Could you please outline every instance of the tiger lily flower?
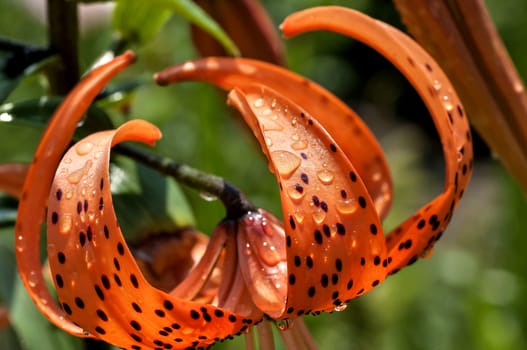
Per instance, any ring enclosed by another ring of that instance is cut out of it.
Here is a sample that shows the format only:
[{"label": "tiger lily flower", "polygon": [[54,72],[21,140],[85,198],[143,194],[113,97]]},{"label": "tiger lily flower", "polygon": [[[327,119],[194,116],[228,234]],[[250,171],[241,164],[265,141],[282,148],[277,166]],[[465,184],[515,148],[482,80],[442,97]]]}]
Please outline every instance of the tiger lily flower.
[{"label": "tiger lily flower", "polygon": [[[157,74],[156,79],[162,84],[191,79],[210,81],[229,91],[228,102],[239,110],[259,142],[279,183],[285,225],[264,209],[254,208],[236,217],[227,217],[216,227],[198,263],[183,281],[169,292],[155,288],[145,279],[123,237],[113,209],[108,174],[110,148],[122,141],[138,141],[151,144],[162,136],[156,126],[141,120],[128,121],[117,129],[93,134],[77,143],[60,159],[72,136],[75,126],[97,93],[109,79],[133,61],[133,54],[127,53],[90,73],[68,96],[53,117],[40,143],[23,187],[16,228],[17,260],[22,279],[36,305],[57,326],[76,336],[97,338],[125,349],[205,349],[217,342],[248,331],[255,325],[260,333],[260,349],[273,349],[272,334],[264,318],[288,323],[295,318],[295,326],[281,333],[289,349],[315,348],[301,319],[303,315],[344,309],[348,301],[367,292],[378,285],[389,275],[427,254],[446,228],[469,180],[472,162],[470,133],[463,109],[453,89],[437,64],[407,36],[391,27],[352,10],[336,7],[321,7],[302,11],[287,18],[281,28],[288,37],[310,30],[327,29],[343,33],[366,43],[388,58],[407,76],[427,105],[440,135],[446,160],[445,190],[385,237],[381,225],[392,200],[390,175],[381,149],[370,131],[352,110],[318,85],[280,67],[248,59],[209,58],[179,65]],[[48,259],[61,308],[52,299],[42,277],[38,245],[47,198]],[[219,286],[204,287],[215,268],[220,270]],[[204,289],[213,293],[208,299],[199,294]]]}]

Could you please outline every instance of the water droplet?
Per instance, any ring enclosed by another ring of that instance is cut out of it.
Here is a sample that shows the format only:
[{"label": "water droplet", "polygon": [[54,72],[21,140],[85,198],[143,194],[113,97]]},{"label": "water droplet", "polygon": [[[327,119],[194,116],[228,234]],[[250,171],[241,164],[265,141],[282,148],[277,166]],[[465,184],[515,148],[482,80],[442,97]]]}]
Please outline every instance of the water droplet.
[{"label": "water droplet", "polygon": [[302,150],[307,148],[308,144],[305,140],[299,140],[297,141],[292,143],[291,146],[294,150]]},{"label": "water droplet", "polygon": [[265,142],[267,147],[271,147],[273,144],[272,139],[268,137],[265,137]]},{"label": "water droplet", "polygon": [[279,131],[283,130],[283,126],[278,122],[274,120],[266,118],[260,118],[259,121],[260,125],[261,124],[263,131]]},{"label": "water droplet", "polygon": [[298,134],[294,133],[291,137],[292,140],[294,141],[298,141],[300,138]]},{"label": "water droplet", "polygon": [[301,224],[303,221],[305,217],[305,212],[303,210],[299,209],[295,209],[294,214],[293,214],[298,224]]},{"label": "water droplet", "polygon": [[312,214],[313,220],[314,220],[316,224],[320,224],[324,221],[326,217],[326,213],[321,209],[320,208],[316,208],[313,212]]},{"label": "water droplet", "polygon": [[87,142],[82,142],[77,145],[76,147],[76,151],[79,156],[83,156],[91,152],[94,146],[91,142],[85,141]]},{"label": "water droplet", "polygon": [[449,96],[448,95],[444,95],[442,98],[444,108],[448,111],[451,111],[453,109],[453,105]]},{"label": "water droplet", "polygon": [[28,276],[28,285],[33,288],[37,285],[38,280],[38,276],[36,272],[31,270]]},{"label": "water droplet", "polygon": [[338,305],[334,308],[334,311],[339,312],[346,310],[347,306],[347,304],[343,303],[342,303]]},{"label": "water droplet", "polygon": [[87,330],[83,330],[83,334],[85,337],[89,337],[90,335],[90,334]]},{"label": "water droplet", "polygon": [[64,162],[62,163],[69,164],[72,162],[71,158],[66,158],[62,161]]},{"label": "water droplet", "polygon": [[302,188],[299,192],[299,189],[297,185],[291,185],[287,187],[287,193],[291,199],[297,202],[303,200],[301,199],[305,196],[305,192]]},{"label": "water droplet", "polygon": [[271,154],[271,158],[273,163],[277,170],[280,175],[288,179],[293,173],[301,164],[301,159],[296,155],[290,152],[286,151],[272,151]]},{"label": "water droplet", "polygon": [[264,100],[261,98],[256,99],[253,103],[253,106],[256,108],[261,108],[264,104]]},{"label": "water droplet", "polygon": [[434,80],[432,86],[433,84],[433,88],[437,91],[439,91],[441,89],[442,85],[440,81],[438,80]]},{"label": "water droplet", "polygon": [[350,198],[350,199],[341,200],[337,200],[336,202],[336,206],[337,210],[338,211],[342,214],[350,214],[354,213],[357,209],[358,206],[357,202],[354,198]]},{"label": "water droplet", "polygon": [[275,109],[274,108],[276,107],[277,103],[276,99],[273,99],[271,102],[271,108]]},{"label": "water droplet", "polygon": [[103,151],[99,151],[94,154],[94,159],[98,159],[102,156],[104,152]]},{"label": "water droplet", "polygon": [[66,191],[65,198],[67,199],[71,199],[73,195],[74,194],[70,191],[68,191],[67,193]]},{"label": "water droplet", "polygon": [[291,124],[293,127],[297,127],[297,118],[295,117],[294,116],[291,120]]},{"label": "water droplet", "polygon": [[95,261],[95,256],[91,248],[90,249],[86,249],[85,252],[84,261],[86,262],[87,268],[87,269],[91,269]]},{"label": "water droplet", "polygon": [[334,178],[334,172],[330,170],[324,169],[321,170],[317,172],[317,174],[318,179],[324,184],[330,184],[333,182]]},{"label": "water droplet", "polygon": [[210,202],[214,201],[218,199],[217,196],[214,195],[208,192],[204,191],[200,191],[200,193],[199,194],[202,199],[208,202]]},{"label": "water droplet", "polygon": [[83,167],[72,172],[67,178],[68,181],[72,184],[78,184],[81,180],[84,175],[92,165],[92,161],[88,160]]},{"label": "water droplet", "polygon": [[377,182],[381,180],[382,178],[381,172],[377,171],[372,174],[372,180],[375,182]]},{"label": "water droplet", "polygon": [[63,214],[61,217],[59,224],[59,232],[62,234],[66,234],[70,232],[72,227],[72,216],[69,214]]},{"label": "water droplet", "polygon": [[284,331],[287,330],[293,326],[294,320],[288,319],[285,319],[281,320],[277,320],[276,322],[276,326],[280,331]]},{"label": "water droplet", "polygon": [[456,154],[457,160],[458,163],[462,161],[463,159],[463,155],[462,153],[458,151]]}]

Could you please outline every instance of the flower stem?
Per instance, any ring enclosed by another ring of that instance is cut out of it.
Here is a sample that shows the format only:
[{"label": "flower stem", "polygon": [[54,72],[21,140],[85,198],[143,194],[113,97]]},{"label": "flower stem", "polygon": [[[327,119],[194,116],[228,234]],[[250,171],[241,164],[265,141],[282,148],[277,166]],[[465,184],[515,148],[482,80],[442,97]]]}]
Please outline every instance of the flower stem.
[{"label": "flower stem", "polygon": [[155,169],[162,173],[173,177],[179,182],[191,187],[218,197],[225,207],[227,212],[226,219],[237,219],[248,212],[257,210],[254,206],[242,192],[233,185],[221,177],[207,173],[184,164],[177,163],[170,159],[149,151],[144,148],[127,144],[121,144],[114,147],[114,151],[131,158]]},{"label": "flower stem", "polygon": [[47,76],[50,84],[51,94],[64,95],[68,92],[75,86],[79,79],[78,44],[78,23],[77,2],[66,0],[47,0],[47,15],[49,44],[51,49],[58,53],[59,61],[47,71]]}]

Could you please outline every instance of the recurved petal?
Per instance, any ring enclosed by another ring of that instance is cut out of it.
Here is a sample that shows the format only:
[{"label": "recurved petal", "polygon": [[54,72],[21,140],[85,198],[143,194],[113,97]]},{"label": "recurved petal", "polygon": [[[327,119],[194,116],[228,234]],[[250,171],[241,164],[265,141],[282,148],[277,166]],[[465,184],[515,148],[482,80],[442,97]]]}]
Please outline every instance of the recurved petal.
[{"label": "recurved petal", "polygon": [[[312,115],[279,93],[267,87],[255,84],[233,90],[229,95],[229,102],[239,110],[257,138],[270,164],[270,168],[279,182],[284,221],[287,258],[287,302],[281,314],[271,314],[275,318],[297,317],[307,312],[330,311],[352,298],[366,292],[381,282],[387,274],[380,262],[387,252],[379,217],[359,173],[332,137]],[[297,147],[297,143],[302,143],[303,147]]]},{"label": "recurved petal", "polygon": [[160,138],[159,130],[150,123],[138,119],[124,124],[116,130],[93,134],[82,140],[67,151],[60,164],[54,180],[48,203],[48,257],[59,299],[68,318],[99,339],[123,348],[168,348],[207,347],[219,339],[223,339],[237,333],[244,325],[244,317],[211,305],[176,298],[150,285],[143,276],[122,235],[113,208],[109,179],[109,165],[110,147],[118,143],[131,140],[151,143]]},{"label": "recurved petal", "polygon": [[41,225],[44,219],[46,204],[54,174],[61,157],[70,142],[76,127],[89,105],[98,93],[110,79],[134,61],[136,56],[131,52],[127,52],[108,63],[93,70],[71,91],[54,114],[43,135],[36,150],[34,158],[26,176],[20,201],[15,230],[15,239],[17,264],[21,278],[33,301],[43,314],[58,327],[70,333],[81,337],[86,335],[83,330],[66,319],[48,290],[41,271],[40,244]]},{"label": "recurved petal", "polygon": [[409,37],[390,25],[373,19],[359,12],[341,7],[330,6],[313,8],[298,12],[286,18],[281,27],[284,33],[288,37],[315,30],[328,30],[340,33],[358,40],[373,48],[390,61],[404,74],[419,94],[428,108],[439,134],[443,148],[446,172],[444,192],[424,206],[387,237],[390,265],[390,271],[396,270],[428,253],[451,219],[452,213],[469,181],[472,167],[472,147],[470,131],[465,112],[457,95],[448,79],[434,59]]}]

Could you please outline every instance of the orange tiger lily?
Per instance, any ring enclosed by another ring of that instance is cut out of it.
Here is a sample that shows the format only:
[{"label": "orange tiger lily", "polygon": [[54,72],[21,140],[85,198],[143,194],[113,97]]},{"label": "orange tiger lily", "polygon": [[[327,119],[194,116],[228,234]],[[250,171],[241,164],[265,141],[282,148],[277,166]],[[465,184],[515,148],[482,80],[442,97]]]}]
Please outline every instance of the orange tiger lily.
[{"label": "orange tiger lily", "polygon": [[[338,7],[320,7],[299,12],[288,17],[282,25],[283,34],[290,37],[307,31],[324,29],[341,33],[366,43],[387,58],[409,79],[428,107],[441,137],[446,163],[445,191],[384,237],[379,220],[386,214],[391,198],[391,186],[384,158],[371,134],[354,113],[326,91],[302,77],[276,66],[248,59],[206,58],[171,67],[157,74],[156,79],[161,85],[187,80],[205,80],[231,91],[228,101],[239,110],[256,136],[280,185],[283,214],[286,225],[288,285],[286,302],[278,314],[269,314],[275,318],[283,318],[289,315],[329,311],[376,286],[389,275],[429,253],[433,245],[442,235],[469,180],[472,164],[471,135],[462,105],[447,78],[432,58],[405,34],[390,26],[352,10]],[[309,274],[301,273],[307,269]]]},{"label": "orange tiger lily", "polygon": [[[119,142],[133,140],[151,144],[161,136],[156,127],[144,121],[130,121],[115,130],[93,134],[77,143],[58,161],[71,139],[75,126],[97,93],[111,77],[134,60],[130,52],[90,73],[68,96],[53,117],[40,143],[24,184],[16,227],[17,259],[22,279],[37,306],[54,324],[74,335],[94,337],[127,349],[202,349],[247,330],[265,317],[275,320],[299,319],[293,328],[281,334],[290,349],[315,348],[299,316],[343,309],[349,300],[374,288],[389,275],[427,253],[446,227],[470,177],[472,157],[469,128],[461,105],[448,80],[434,61],[408,37],[395,29],[352,10],[328,6],[303,11],[288,17],[281,28],[288,37],[314,29],[331,29],[364,41],[387,57],[407,76],[428,106],[441,138],[446,160],[445,190],[385,238],[380,224],[391,203],[391,180],[382,151],[372,134],[355,113],[323,88],[280,67],[246,59],[209,58],[174,67],[156,75],[160,83],[194,79],[209,80],[229,91],[229,103],[238,109],[256,136],[280,185],[285,226],[265,210],[255,209],[235,218],[228,217],[216,227],[201,259],[185,280],[169,292],[160,291],[146,281],[124,240],[113,209],[108,174],[110,148]],[[51,297],[42,277],[38,251],[40,230],[47,196],[48,259],[62,311]],[[195,300],[223,253],[221,282],[209,302]],[[261,349],[273,349],[267,322],[256,325],[262,337]]]}]

